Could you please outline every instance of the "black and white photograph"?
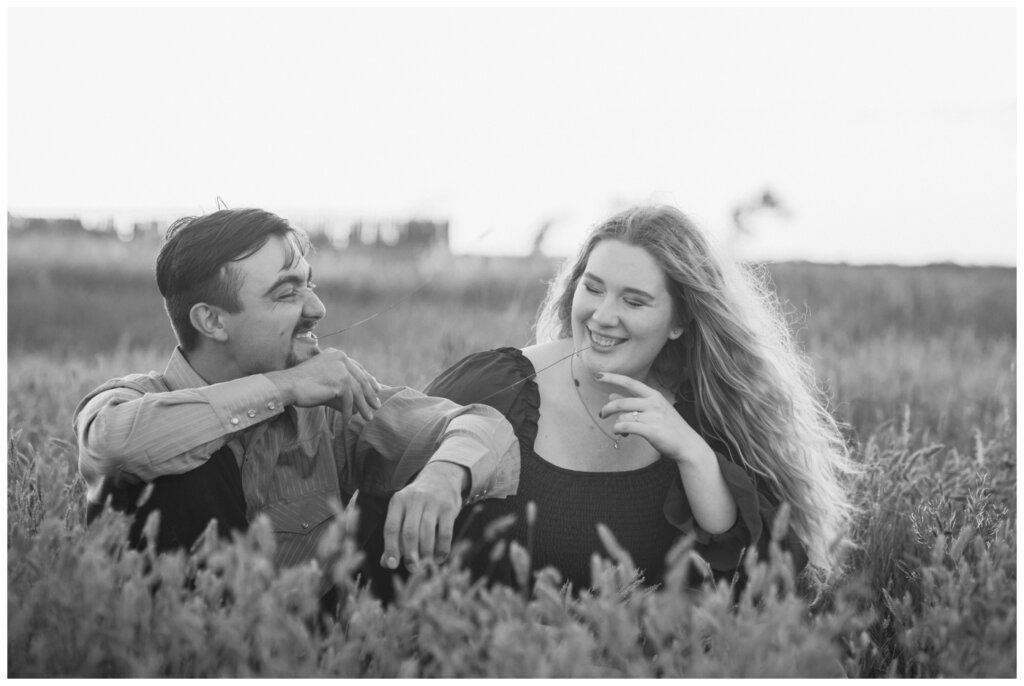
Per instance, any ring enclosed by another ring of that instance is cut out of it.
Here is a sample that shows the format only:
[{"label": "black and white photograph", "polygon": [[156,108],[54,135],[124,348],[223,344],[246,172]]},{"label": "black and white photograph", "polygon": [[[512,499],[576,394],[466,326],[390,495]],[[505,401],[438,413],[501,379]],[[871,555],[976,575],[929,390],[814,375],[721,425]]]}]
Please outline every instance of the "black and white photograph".
[{"label": "black and white photograph", "polygon": [[1011,1],[991,4],[835,6],[417,5],[6,6],[7,677],[14,678],[745,678],[1016,678],[1018,111],[1020,10]]}]

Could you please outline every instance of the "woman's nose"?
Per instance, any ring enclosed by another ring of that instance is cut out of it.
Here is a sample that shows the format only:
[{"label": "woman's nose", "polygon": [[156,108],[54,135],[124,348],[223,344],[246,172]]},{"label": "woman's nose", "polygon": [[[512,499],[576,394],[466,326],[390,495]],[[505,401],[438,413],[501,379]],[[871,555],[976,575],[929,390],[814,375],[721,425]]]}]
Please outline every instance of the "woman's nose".
[{"label": "woman's nose", "polygon": [[608,298],[603,298],[596,306],[590,318],[599,324],[611,326],[615,324],[617,320],[617,314],[614,301]]}]

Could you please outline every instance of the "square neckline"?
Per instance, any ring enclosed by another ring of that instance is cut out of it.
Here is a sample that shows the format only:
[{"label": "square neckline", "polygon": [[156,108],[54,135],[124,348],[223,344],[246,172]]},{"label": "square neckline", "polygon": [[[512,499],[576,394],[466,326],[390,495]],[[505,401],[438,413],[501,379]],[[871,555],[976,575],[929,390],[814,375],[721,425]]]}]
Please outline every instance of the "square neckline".
[{"label": "square neckline", "polygon": [[[626,470],[578,470],[565,467],[554,463],[539,453],[536,449],[536,434],[539,430],[539,424],[542,401],[540,396],[539,385],[536,381],[537,371],[535,366],[528,356],[520,348],[509,348],[508,350],[515,351],[528,369],[529,373],[524,378],[527,386],[531,387],[536,398],[534,406],[537,416],[532,419],[535,425],[535,433],[528,452],[546,467],[568,475],[590,478],[606,478],[611,475],[627,477],[641,475],[645,472],[658,468],[664,462],[671,462],[670,459],[659,453],[656,459],[650,463],[642,466]],[[677,398],[672,407],[679,413],[678,405],[681,401]]]}]

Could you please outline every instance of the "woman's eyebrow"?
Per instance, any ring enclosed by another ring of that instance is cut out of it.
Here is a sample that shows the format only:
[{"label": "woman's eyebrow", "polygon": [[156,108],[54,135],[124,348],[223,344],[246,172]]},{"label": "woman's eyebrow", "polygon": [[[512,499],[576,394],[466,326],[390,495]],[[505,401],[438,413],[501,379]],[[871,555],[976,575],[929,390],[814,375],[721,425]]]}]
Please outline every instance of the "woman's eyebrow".
[{"label": "woman's eyebrow", "polygon": [[[626,287],[622,289],[624,293],[635,295],[654,301],[655,297],[651,294],[641,289],[633,287]],[[589,272],[584,272],[583,276],[595,282],[599,285],[605,285],[605,282],[599,277]]]}]

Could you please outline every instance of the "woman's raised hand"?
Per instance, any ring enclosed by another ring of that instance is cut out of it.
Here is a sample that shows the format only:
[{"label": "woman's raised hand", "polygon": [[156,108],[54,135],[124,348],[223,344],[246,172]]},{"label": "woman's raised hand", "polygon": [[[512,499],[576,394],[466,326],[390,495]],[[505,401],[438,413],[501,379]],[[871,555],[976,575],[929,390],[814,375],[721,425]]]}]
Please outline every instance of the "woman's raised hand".
[{"label": "woman's raised hand", "polygon": [[600,409],[599,415],[603,418],[619,414],[612,430],[617,434],[641,436],[651,444],[660,454],[677,462],[694,462],[714,457],[714,453],[707,443],[680,415],[662,393],[639,381],[627,376],[607,372],[594,375],[599,381],[619,387],[626,393],[622,395],[615,393],[610,394],[611,400]]}]

